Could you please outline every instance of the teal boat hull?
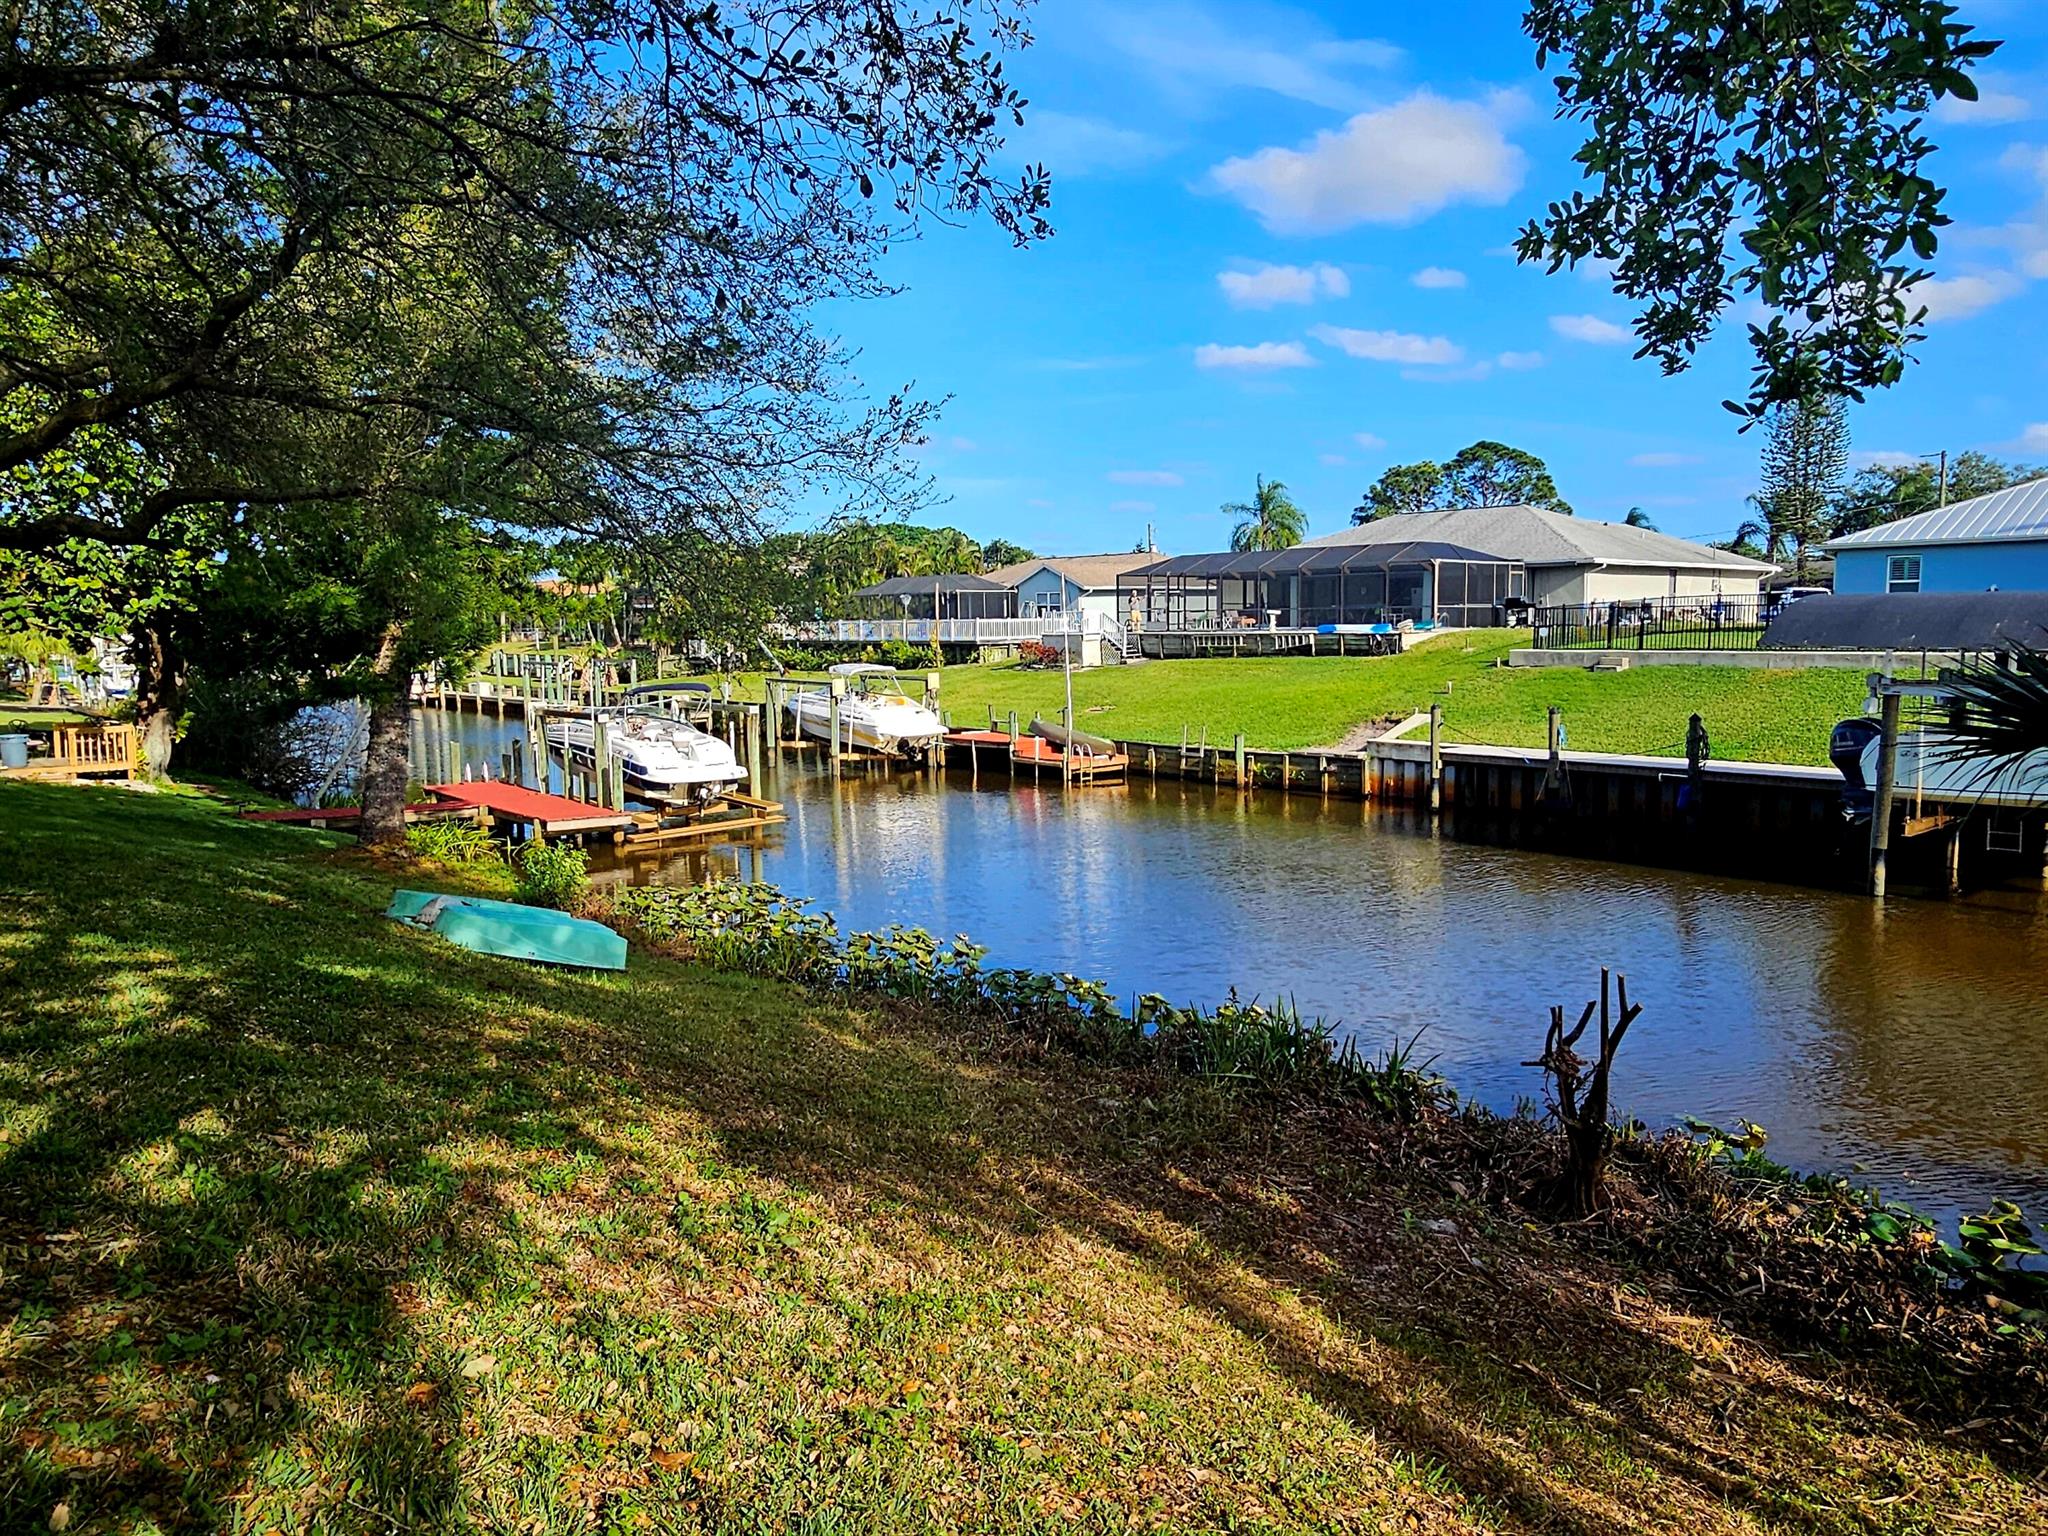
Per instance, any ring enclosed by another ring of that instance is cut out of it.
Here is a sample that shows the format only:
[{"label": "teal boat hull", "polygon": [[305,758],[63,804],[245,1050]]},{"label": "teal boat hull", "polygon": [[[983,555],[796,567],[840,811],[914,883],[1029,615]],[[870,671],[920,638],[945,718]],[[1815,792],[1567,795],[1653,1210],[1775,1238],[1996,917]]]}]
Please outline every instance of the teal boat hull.
[{"label": "teal boat hull", "polygon": [[385,915],[393,919],[427,927],[443,938],[475,952],[551,964],[594,969],[624,970],[628,948],[624,937],[603,925],[550,909],[475,897],[397,890]]}]

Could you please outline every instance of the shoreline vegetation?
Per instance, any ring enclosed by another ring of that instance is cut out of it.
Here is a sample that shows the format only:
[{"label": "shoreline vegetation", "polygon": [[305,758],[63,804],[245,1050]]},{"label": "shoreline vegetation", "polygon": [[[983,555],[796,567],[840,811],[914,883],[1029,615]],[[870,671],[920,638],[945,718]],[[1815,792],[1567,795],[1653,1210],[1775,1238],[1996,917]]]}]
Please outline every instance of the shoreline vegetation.
[{"label": "shoreline vegetation", "polygon": [[1607,1213],[1568,1221],[1545,1201],[1555,1130],[1463,1106],[1410,1052],[1335,1055],[1317,1024],[1248,1003],[1194,1011],[1145,997],[1127,1011],[1088,981],[989,968],[973,945],[900,929],[853,936],[764,887],[632,888],[603,898],[637,946],[625,975],[568,974],[474,956],[381,918],[394,883],[506,890],[512,874],[490,861],[433,867],[231,817],[204,798],[0,784],[0,1526],[95,1531],[197,1528],[823,1531],[884,1528],[1829,1532],[2043,1529],[2048,1347],[1988,1264],[2025,1231],[2014,1222],[1950,1255],[1910,1213],[1772,1166],[1751,1133],[1618,1137]]}]

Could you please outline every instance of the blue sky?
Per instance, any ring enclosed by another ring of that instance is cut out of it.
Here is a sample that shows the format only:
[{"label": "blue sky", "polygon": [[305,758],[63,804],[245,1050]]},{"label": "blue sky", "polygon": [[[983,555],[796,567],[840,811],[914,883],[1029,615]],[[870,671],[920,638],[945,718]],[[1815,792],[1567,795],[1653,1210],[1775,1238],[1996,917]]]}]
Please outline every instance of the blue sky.
[{"label": "blue sky", "polygon": [[[988,223],[934,230],[891,255],[883,274],[905,291],[833,316],[871,392],[906,383],[951,400],[923,458],[947,503],[923,518],[1058,554],[1127,549],[1153,524],[1163,550],[1223,548],[1230,526],[1218,505],[1247,495],[1257,473],[1286,481],[1320,533],[1344,525],[1363,488],[1389,463],[1444,457],[1476,438],[1498,438],[1542,455],[1580,515],[1617,520],[1638,504],[1667,532],[1724,538],[1742,518],[1760,444],[1719,403],[1746,390],[1750,354],[1738,323],[1675,379],[1632,357],[1628,308],[1596,277],[1518,266],[1506,249],[1520,224],[1574,185],[1571,126],[1559,124],[1510,0],[1404,7],[1047,2],[1031,13],[1037,44],[1009,65],[1032,105],[1014,148],[1053,170],[1055,238],[1019,251]],[[2029,0],[1964,0],[1964,18],[2007,43],[1980,77],[1981,103],[1937,114],[1935,175],[1951,188],[1926,341],[1904,383],[1850,413],[1856,460],[1973,447],[2048,463],[2048,6]]]}]

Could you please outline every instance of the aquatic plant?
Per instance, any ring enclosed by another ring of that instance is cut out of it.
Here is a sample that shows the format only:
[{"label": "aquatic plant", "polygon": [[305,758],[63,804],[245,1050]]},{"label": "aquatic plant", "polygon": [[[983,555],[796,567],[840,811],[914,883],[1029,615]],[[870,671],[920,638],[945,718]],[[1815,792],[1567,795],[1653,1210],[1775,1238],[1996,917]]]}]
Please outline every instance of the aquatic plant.
[{"label": "aquatic plant", "polygon": [[1370,1061],[1349,1044],[1339,1051],[1330,1022],[1304,1017],[1291,1000],[1268,1005],[1231,994],[1216,1009],[1174,1005],[1158,994],[1140,995],[1127,1012],[1104,983],[1071,974],[984,966],[987,950],[960,934],[945,942],[923,929],[901,925],[841,937],[834,920],[768,884],[720,882],[700,887],[630,887],[611,894],[612,909],[656,943],[675,945],[712,967],[961,1009],[1086,1057],[1124,1065],[1149,1065],[1240,1089],[1264,1092],[1316,1090],[1356,1100],[1406,1120],[1454,1099],[1440,1078],[1413,1064],[1414,1040]]},{"label": "aquatic plant", "polygon": [[588,888],[587,856],[582,849],[563,843],[545,843],[537,841],[526,844],[515,862],[516,900],[531,905],[568,909],[577,903]]},{"label": "aquatic plant", "polygon": [[406,844],[416,856],[442,864],[455,865],[473,864],[492,858],[497,851],[497,845],[487,828],[468,821],[441,819],[415,823],[406,829]]}]

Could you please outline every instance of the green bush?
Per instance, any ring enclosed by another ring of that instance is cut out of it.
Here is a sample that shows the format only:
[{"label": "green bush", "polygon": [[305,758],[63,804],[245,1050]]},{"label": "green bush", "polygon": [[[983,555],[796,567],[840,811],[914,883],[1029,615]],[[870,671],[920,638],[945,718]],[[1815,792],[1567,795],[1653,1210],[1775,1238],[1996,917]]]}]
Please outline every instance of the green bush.
[{"label": "green bush", "polygon": [[444,864],[461,865],[477,863],[493,856],[497,848],[488,830],[474,822],[443,819],[416,823],[406,829],[406,841],[412,852],[421,858]]},{"label": "green bush", "polygon": [[563,843],[548,844],[535,841],[527,844],[516,860],[516,899],[522,903],[566,910],[576,905],[588,888],[587,857],[582,849]]}]

